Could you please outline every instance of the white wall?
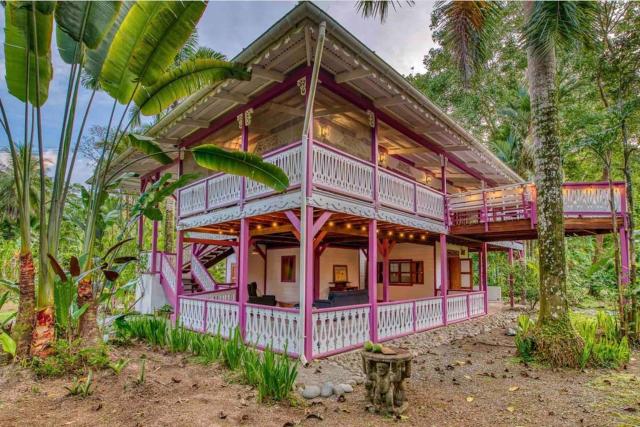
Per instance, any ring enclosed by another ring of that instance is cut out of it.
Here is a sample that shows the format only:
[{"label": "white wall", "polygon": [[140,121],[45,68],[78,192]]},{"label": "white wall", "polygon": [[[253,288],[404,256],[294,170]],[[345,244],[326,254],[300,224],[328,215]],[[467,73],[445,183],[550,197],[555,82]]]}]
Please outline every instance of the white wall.
[{"label": "white wall", "polygon": [[[436,275],[436,288],[440,289],[441,284],[440,261],[440,246],[439,242],[435,242],[435,251],[436,261],[435,265]],[[458,251],[462,254],[466,255],[460,257],[468,257],[468,247],[447,243],[447,250],[451,250]]]},{"label": "white wall", "polygon": [[322,254],[320,258],[320,272],[319,276],[320,290],[320,299],[327,299],[329,292],[329,287],[334,285],[330,284],[333,280],[333,265],[347,265],[348,280],[351,282],[349,286],[359,287],[359,275],[365,273],[360,271],[358,249],[328,248]]},{"label": "white wall", "polygon": [[[425,245],[410,243],[399,243],[394,246],[390,254],[390,259],[410,259],[416,261],[423,261],[424,269],[424,284],[418,284],[410,286],[389,286],[389,300],[401,300],[422,298],[434,296],[434,247],[429,245]],[[383,288],[382,283],[378,283],[377,295],[379,300],[383,298]],[[378,254],[378,261],[382,262],[382,257]]]},{"label": "white wall", "polygon": [[[264,287],[264,261],[260,254],[254,254],[252,249],[250,249],[249,262],[248,283],[256,282],[258,286],[258,294],[262,296]],[[226,282],[231,284],[232,280],[231,273],[232,271],[231,264],[237,264],[236,255],[235,253],[226,258]]]},{"label": "white wall", "polygon": [[[267,289],[266,294],[272,295],[276,295],[276,300],[288,303],[299,303],[299,294],[298,292],[300,279],[299,274],[299,248],[286,248],[284,249],[269,249],[267,252]],[[296,256],[295,266],[296,272],[295,274],[296,282],[281,282],[281,258],[284,256]]]}]

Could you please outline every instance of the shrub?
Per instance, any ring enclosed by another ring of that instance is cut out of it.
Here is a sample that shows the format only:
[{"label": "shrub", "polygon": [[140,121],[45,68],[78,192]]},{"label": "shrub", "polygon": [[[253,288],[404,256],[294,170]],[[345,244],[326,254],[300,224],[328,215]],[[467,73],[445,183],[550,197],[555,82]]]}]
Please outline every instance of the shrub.
[{"label": "shrub", "polygon": [[603,311],[599,311],[595,318],[576,314],[572,314],[572,323],[584,342],[583,352],[580,356],[580,364],[581,368],[588,366],[608,368],[616,368],[621,366],[628,362],[630,358],[630,350],[627,338],[622,336],[616,317]]},{"label": "shrub", "polygon": [[534,358],[535,342],[531,334],[531,328],[534,326],[534,322],[525,314],[518,316],[518,324],[515,339],[515,343],[518,356],[525,362],[531,362]]},{"label": "shrub", "polygon": [[75,341],[58,340],[53,345],[53,354],[45,359],[33,358],[31,362],[31,366],[37,377],[55,377],[67,374],[73,374],[80,375],[90,368],[101,369],[107,367],[110,361],[105,346],[83,348],[79,339]]},{"label": "shrub", "polygon": [[264,352],[260,372],[260,381],[258,385],[258,397],[259,401],[264,401],[267,397],[276,400],[282,400],[288,397],[293,387],[298,374],[297,369],[298,369],[297,362],[292,360],[285,355],[280,355],[273,353],[269,347]]}]

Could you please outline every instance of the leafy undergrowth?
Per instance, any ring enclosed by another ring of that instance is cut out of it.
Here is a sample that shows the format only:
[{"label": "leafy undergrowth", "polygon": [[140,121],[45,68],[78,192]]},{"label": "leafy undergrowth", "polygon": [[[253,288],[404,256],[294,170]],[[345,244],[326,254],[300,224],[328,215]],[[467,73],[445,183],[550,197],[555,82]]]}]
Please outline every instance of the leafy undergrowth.
[{"label": "leafy undergrowth", "polygon": [[605,398],[600,400],[595,404],[597,409],[611,413],[620,420],[623,425],[640,425],[640,378],[633,374],[613,372],[598,377],[589,383],[589,386],[604,393]]},{"label": "leafy undergrowth", "polygon": [[298,373],[298,364],[285,355],[276,354],[269,347],[261,353],[245,345],[242,340],[238,328],[234,331],[231,338],[225,341],[219,334],[213,336],[194,332],[181,327],[171,327],[165,319],[151,316],[132,316],[125,318],[120,318],[116,323],[116,337],[119,342],[125,342],[133,338],[144,341],[152,345],[165,348],[172,353],[191,353],[199,362],[206,363],[221,362],[232,371],[238,374],[241,380],[257,388],[259,401],[271,400],[280,401],[289,399]]},{"label": "leafy undergrowth", "polygon": [[[583,369],[587,367],[604,368],[619,368],[625,366],[629,361],[631,353],[627,339],[621,335],[616,317],[600,310],[595,317],[582,314],[572,313],[571,318],[571,324],[582,340],[582,346],[577,357],[579,368]],[[529,363],[537,359],[535,328],[534,322],[525,314],[518,317],[518,326],[515,341],[518,355],[525,363]]]},{"label": "leafy undergrowth", "polygon": [[84,347],[79,340],[72,341],[58,340],[54,343],[53,354],[45,359],[34,358],[30,361],[30,365],[37,377],[59,377],[70,374],[77,375],[81,375],[92,369],[103,369],[109,366],[110,361],[106,346],[92,347]]}]

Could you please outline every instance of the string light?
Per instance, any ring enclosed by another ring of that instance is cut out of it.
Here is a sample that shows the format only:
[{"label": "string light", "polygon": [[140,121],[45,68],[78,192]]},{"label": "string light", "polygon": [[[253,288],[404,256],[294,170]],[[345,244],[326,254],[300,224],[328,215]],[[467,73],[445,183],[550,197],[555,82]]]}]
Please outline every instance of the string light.
[{"label": "string light", "polygon": [[388,231],[387,235],[388,233],[388,236],[392,236],[393,235],[393,231],[389,230],[391,231]]},{"label": "string light", "polygon": [[409,236],[409,239],[413,239],[414,237],[414,235],[413,234],[409,234],[408,238]]},{"label": "string light", "polygon": [[346,226],[347,229],[351,229],[352,227],[353,226],[349,223],[347,223]]},{"label": "string light", "polygon": [[421,240],[426,240],[426,236],[425,235],[421,235]]},{"label": "string light", "polygon": [[255,227],[259,230],[262,229],[262,225],[260,224],[259,224]]},{"label": "string light", "polygon": [[274,221],[274,222],[271,223],[272,227],[277,227],[278,225],[278,223]]},{"label": "string light", "polygon": [[366,226],[362,225],[364,226],[361,226],[361,231],[366,231],[367,227],[366,229]]},{"label": "string light", "polygon": [[402,232],[398,235],[402,238],[404,237],[404,233]]},{"label": "string light", "polygon": [[331,227],[332,227],[336,224],[332,221],[329,221],[328,225]]}]

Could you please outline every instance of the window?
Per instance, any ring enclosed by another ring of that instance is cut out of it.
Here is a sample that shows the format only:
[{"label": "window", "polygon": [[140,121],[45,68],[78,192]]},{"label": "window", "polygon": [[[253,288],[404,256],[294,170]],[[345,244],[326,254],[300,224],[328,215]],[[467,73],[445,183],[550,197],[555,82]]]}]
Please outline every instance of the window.
[{"label": "window", "polygon": [[[389,281],[391,285],[399,285],[410,286],[416,284],[424,284],[424,266],[423,261],[403,260],[390,260],[389,265]],[[383,281],[383,263],[378,261],[377,276],[377,281],[382,284]]]},{"label": "window", "polygon": [[296,256],[281,256],[281,282],[295,282],[296,280],[295,276],[296,268]]}]

